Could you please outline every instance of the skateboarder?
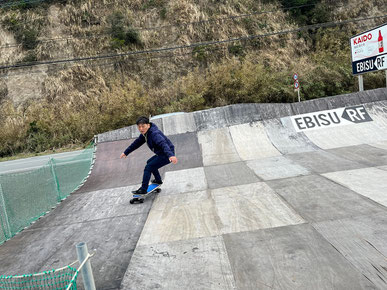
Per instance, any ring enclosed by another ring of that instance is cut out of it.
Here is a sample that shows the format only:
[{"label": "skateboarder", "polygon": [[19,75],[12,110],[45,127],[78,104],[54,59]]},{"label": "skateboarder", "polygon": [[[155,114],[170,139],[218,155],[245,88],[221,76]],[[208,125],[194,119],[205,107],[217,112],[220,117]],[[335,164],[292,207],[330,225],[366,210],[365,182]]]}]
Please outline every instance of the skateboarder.
[{"label": "skateboarder", "polygon": [[170,163],[176,164],[178,160],[175,155],[174,146],[170,140],[161,132],[155,124],[151,123],[147,117],[141,116],[136,122],[141,135],[121,154],[120,158],[125,158],[132,152],[140,147],[146,142],[149,148],[156,154],[148,160],[144,170],[143,178],[141,187],[136,191],[132,192],[135,194],[146,194],[150,179],[152,173],[155,178],[151,183],[162,184],[161,176],[158,169]]}]

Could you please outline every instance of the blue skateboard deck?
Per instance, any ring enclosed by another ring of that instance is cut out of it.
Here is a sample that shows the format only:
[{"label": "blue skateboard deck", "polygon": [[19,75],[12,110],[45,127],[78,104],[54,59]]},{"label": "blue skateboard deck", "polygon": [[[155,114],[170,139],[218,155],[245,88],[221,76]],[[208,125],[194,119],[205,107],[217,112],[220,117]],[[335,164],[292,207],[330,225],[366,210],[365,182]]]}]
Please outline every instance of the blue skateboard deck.
[{"label": "blue skateboard deck", "polygon": [[161,190],[160,186],[162,185],[156,184],[150,184],[147,189],[147,193],[142,195],[134,194],[133,193],[133,197],[130,201],[131,204],[136,203],[134,202],[143,203],[146,198],[153,192],[160,192]]}]

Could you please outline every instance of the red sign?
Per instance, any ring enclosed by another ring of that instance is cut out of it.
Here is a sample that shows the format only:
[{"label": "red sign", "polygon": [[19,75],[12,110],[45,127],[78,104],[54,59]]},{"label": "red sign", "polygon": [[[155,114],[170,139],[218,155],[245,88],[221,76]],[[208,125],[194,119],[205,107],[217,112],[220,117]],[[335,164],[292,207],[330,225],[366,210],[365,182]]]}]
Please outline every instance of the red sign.
[{"label": "red sign", "polygon": [[354,38],[353,40],[353,44],[356,45],[360,43],[365,42],[372,39],[372,34],[370,33]]}]

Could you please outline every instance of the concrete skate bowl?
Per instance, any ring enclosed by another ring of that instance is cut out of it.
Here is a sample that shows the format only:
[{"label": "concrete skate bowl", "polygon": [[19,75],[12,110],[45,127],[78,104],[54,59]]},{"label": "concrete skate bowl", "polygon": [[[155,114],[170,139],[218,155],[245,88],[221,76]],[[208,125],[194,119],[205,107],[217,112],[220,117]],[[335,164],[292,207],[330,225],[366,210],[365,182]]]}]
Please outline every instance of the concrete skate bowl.
[{"label": "concrete skate bowl", "polygon": [[151,197],[143,204],[129,205],[130,191],[138,188],[146,161],[153,154],[145,145],[124,159],[119,159],[120,154],[138,135],[136,125],[99,135],[94,168],[85,185],[53,211],[31,227],[0,247],[0,257],[6,262],[0,266],[0,273],[29,272],[54,268],[75,260],[74,245],[80,241],[86,242],[90,249],[98,249],[92,260],[97,289],[387,289],[387,89],[376,90],[331,97],[291,104],[241,104],[167,117],[153,120],[175,144],[179,163],[162,168],[164,182],[161,193]]}]

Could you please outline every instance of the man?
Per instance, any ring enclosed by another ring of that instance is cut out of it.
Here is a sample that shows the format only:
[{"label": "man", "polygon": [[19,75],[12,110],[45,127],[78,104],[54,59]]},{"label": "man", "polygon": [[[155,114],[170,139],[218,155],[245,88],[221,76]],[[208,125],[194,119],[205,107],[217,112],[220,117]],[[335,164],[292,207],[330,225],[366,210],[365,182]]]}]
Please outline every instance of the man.
[{"label": "man", "polygon": [[178,160],[175,155],[174,146],[171,142],[158,128],[155,124],[151,123],[147,117],[140,117],[136,122],[141,135],[121,154],[120,158],[125,158],[132,152],[140,147],[146,142],[149,148],[156,154],[148,160],[144,170],[143,178],[141,187],[137,190],[132,192],[135,194],[146,194],[150,179],[152,173],[155,179],[151,183],[162,184],[161,176],[158,169],[170,163],[176,164]]}]

